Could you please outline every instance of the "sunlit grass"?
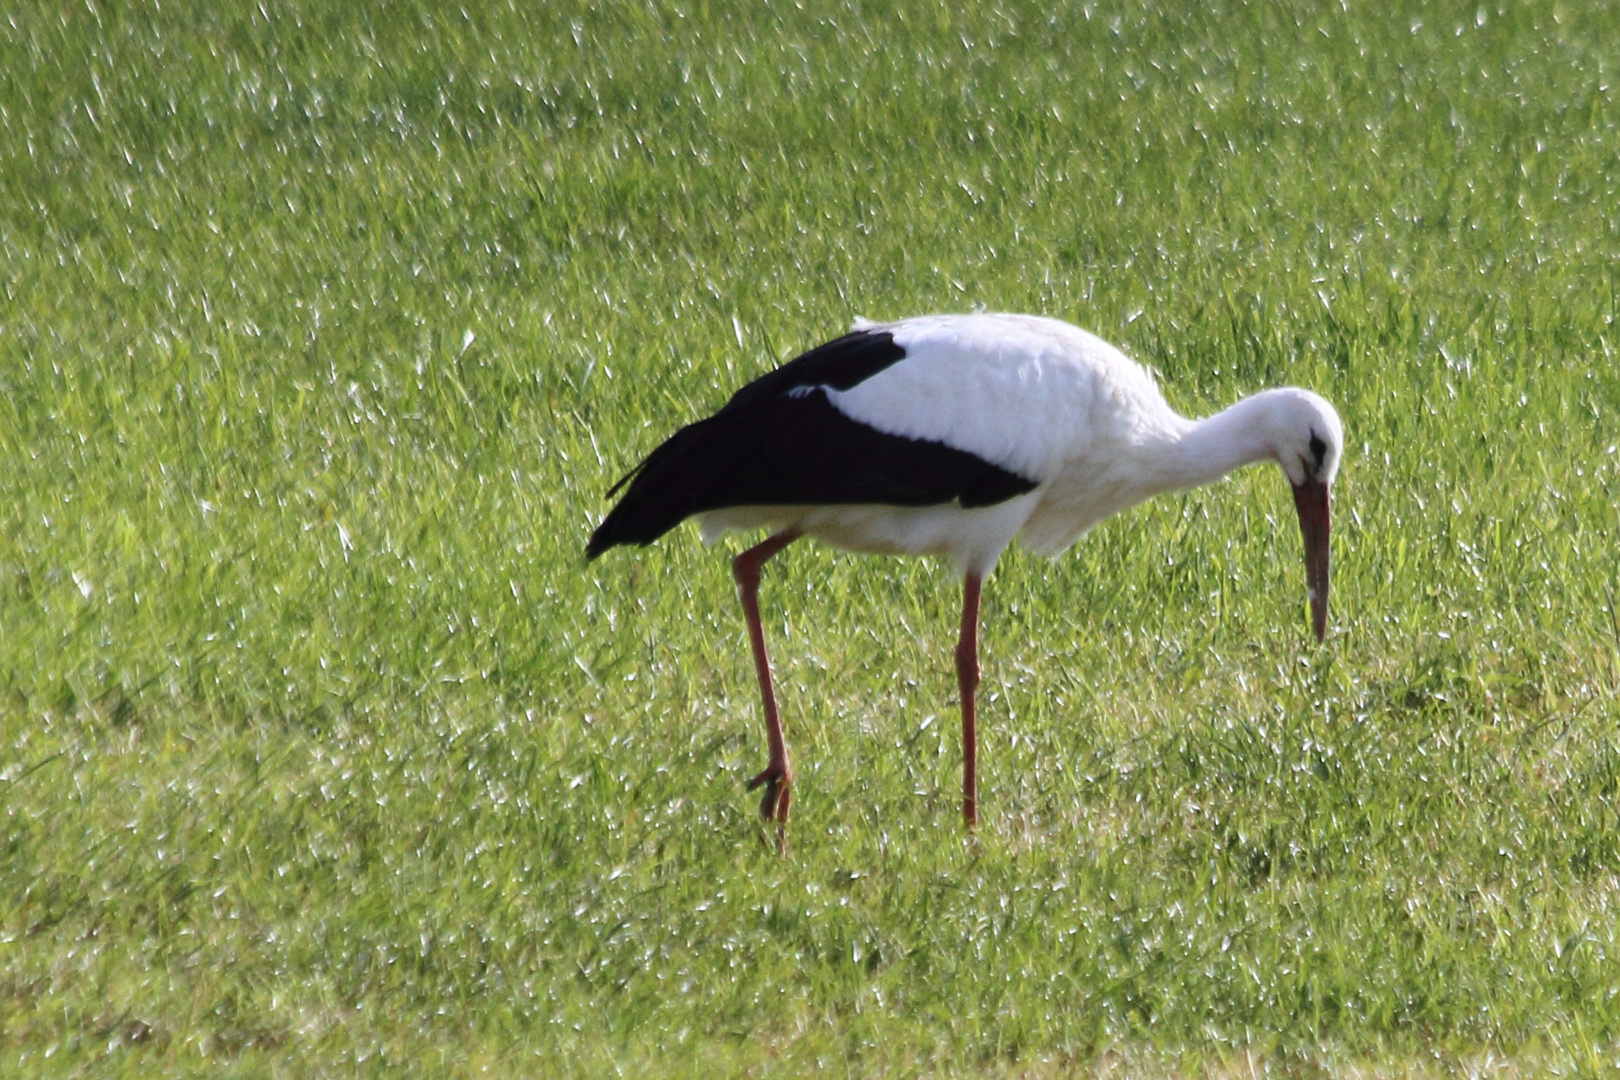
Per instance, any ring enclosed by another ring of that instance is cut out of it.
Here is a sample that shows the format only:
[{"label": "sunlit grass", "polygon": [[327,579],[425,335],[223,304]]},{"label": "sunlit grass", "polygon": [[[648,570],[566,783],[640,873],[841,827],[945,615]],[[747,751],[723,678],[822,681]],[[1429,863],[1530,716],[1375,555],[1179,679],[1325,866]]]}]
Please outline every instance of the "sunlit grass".
[{"label": "sunlit grass", "polygon": [[[1620,235],[1614,12],[1602,4],[1428,7],[1400,18],[1354,5],[1168,8],[1099,5],[407,4],[23,5],[0,30],[0,1074],[903,1075],[1597,1075],[1620,1066],[1619,385],[1614,358]],[[769,851],[742,786],[765,756],[749,658],[722,551],[682,529],[651,549],[582,562],[607,487],[666,433],[854,317],[979,308],[1056,314],[1100,332],[1158,370],[1175,405],[1200,414],[1270,383],[1315,387],[1345,415],[1350,447],[1336,493],[1335,618],[1324,648],[1308,641],[1296,527],[1274,469],[1132,511],[1053,563],[1011,552],[986,590],[980,839],[962,836],[952,649],[959,586],[944,567],[796,547],[770,565],[763,594],[798,780],[789,854]]]}]

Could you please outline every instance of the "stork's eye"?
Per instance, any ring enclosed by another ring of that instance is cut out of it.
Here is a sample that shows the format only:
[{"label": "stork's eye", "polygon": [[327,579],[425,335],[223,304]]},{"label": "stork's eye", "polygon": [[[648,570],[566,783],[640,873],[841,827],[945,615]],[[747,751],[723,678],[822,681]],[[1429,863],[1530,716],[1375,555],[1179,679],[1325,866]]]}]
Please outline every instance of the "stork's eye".
[{"label": "stork's eye", "polygon": [[1310,437],[1309,448],[1314,460],[1315,468],[1320,470],[1324,461],[1327,445],[1313,430]]}]

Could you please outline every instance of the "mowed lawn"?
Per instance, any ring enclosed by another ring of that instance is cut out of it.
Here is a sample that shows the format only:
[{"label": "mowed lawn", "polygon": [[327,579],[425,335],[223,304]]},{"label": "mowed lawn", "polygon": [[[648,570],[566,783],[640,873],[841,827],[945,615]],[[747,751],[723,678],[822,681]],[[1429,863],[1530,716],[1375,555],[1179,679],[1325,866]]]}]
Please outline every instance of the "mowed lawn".
[{"label": "mowed lawn", "polygon": [[[0,1076],[1523,1076],[1620,1070],[1620,341],[1620,15],[1610,3],[1276,4],[665,2],[129,3],[14,4],[0,19]],[[1174,406],[1201,415],[1268,384],[1307,385],[1337,403],[1349,435],[1335,500],[1335,610],[1324,646],[1308,634],[1300,543],[1286,485],[1270,466],[1121,515],[1055,562],[1010,551],[986,588],[979,836],[961,830],[953,648],[960,586],[949,567],[797,546],[769,566],[762,595],[798,777],[788,853],[775,854],[742,782],[764,764],[763,726],[727,560],[742,540],[704,550],[688,525],[651,548],[582,559],[607,488],[667,433],[851,320],[978,308],[1048,313],[1093,329],[1157,371]]]}]

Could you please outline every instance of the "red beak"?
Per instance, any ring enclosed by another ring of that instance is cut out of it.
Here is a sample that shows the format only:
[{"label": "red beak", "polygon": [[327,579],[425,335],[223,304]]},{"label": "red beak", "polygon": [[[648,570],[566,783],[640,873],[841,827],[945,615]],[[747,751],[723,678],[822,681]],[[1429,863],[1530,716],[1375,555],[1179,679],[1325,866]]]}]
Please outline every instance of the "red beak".
[{"label": "red beak", "polygon": [[1306,570],[1313,629],[1319,642],[1324,639],[1327,621],[1330,578],[1330,498],[1328,485],[1318,480],[1308,479],[1294,487],[1295,501],[1305,548]]}]

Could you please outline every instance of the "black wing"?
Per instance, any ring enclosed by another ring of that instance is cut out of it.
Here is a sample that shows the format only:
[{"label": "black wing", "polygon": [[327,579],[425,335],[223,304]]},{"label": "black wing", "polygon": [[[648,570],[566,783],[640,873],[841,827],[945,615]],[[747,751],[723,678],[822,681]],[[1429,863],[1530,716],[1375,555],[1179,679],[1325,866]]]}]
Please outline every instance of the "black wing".
[{"label": "black wing", "polygon": [[734,506],[871,504],[916,507],[959,501],[963,507],[989,506],[1034,489],[1035,482],[945,443],[912,439],[880,432],[838,411],[821,387],[848,389],[906,356],[884,331],[856,331],[805,354],[741,388],[717,414],[677,431],[613,488],[629,487],[592,536],[585,551],[590,559],[619,544],[649,544],[691,515]]}]

